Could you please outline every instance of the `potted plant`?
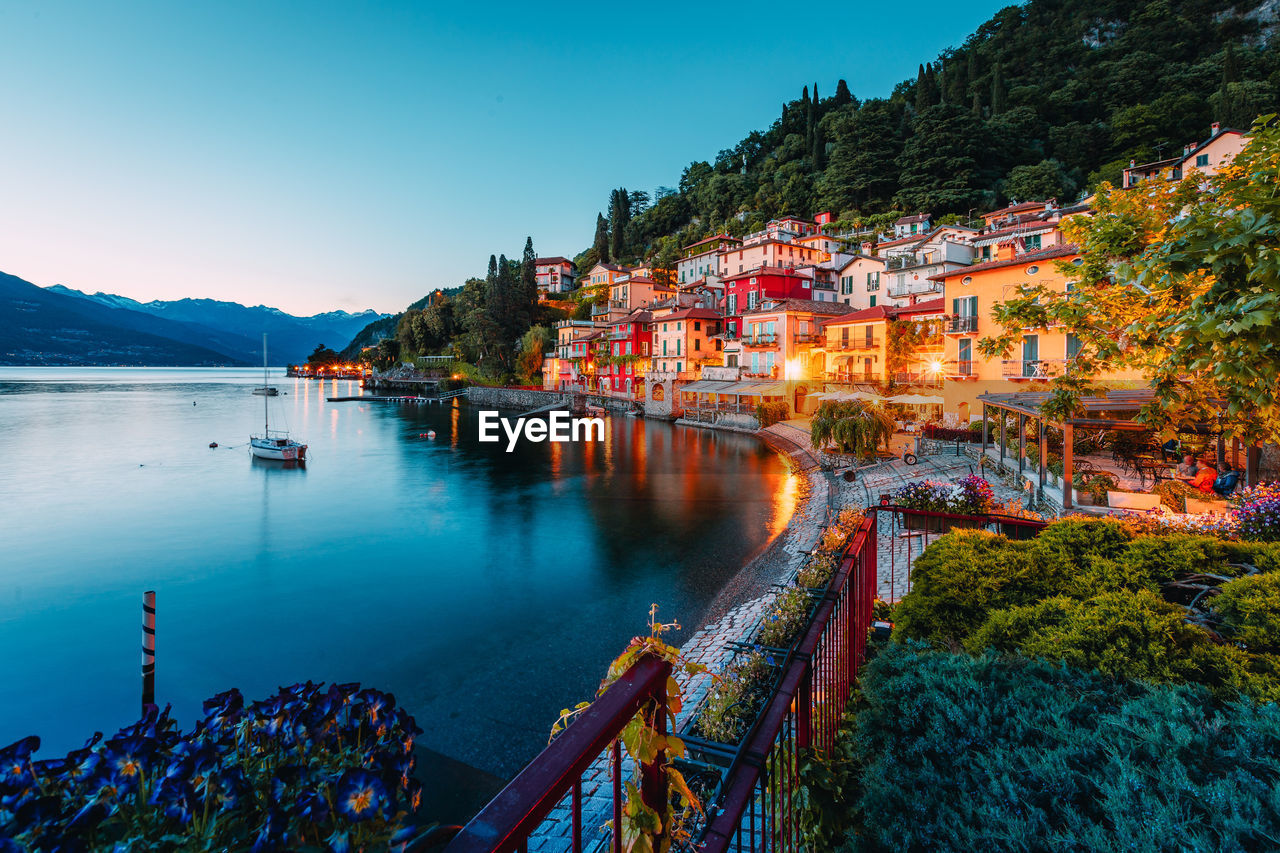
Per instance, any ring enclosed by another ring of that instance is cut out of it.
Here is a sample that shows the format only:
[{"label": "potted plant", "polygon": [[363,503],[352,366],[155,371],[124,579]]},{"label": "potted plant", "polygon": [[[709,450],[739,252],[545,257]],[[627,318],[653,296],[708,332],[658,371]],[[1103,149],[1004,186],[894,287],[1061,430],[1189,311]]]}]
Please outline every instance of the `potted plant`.
[{"label": "potted plant", "polygon": [[[932,512],[949,512],[950,485],[926,480],[909,482],[892,494],[892,503],[905,509]],[[902,513],[905,529],[943,532],[946,519]]]},{"label": "potted plant", "polygon": [[1047,456],[1046,469],[1052,485],[1057,486],[1060,480],[1064,475],[1064,463],[1062,459],[1059,455],[1050,452]]}]

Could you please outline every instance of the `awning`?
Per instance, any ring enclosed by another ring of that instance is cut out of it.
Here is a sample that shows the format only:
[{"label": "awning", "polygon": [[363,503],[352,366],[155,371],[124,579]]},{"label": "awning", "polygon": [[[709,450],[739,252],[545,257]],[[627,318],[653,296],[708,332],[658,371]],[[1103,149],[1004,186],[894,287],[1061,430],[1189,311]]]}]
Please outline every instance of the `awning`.
[{"label": "awning", "polygon": [[678,390],[683,393],[725,393],[724,388],[738,384],[731,381],[723,380],[699,380],[680,387]]},{"label": "awning", "polygon": [[785,389],[783,385],[777,383],[763,382],[742,382],[738,383],[732,383],[732,387],[721,390],[719,393],[738,396],[759,397],[785,396]]}]

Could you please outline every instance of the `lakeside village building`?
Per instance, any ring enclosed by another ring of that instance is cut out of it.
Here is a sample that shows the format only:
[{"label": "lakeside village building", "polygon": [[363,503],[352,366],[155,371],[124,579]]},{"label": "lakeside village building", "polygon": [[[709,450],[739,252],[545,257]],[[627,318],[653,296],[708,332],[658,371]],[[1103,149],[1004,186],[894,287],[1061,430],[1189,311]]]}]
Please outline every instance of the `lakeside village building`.
[{"label": "lakeside village building", "polygon": [[[885,234],[837,233],[830,214],[819,214],[812,223],[789,216],[771,221],[761,231],[738,238],[721,233],[684,247],[671,285],[657,281],[651,268],[598,263],[580,277],[565,258],[537,259],[539,287],[550,291],[571,289],[573,282],[597,299],[590,319],[557,322],[555,350],[544,354],[544,388],[610,397],[654,415],[750,414],[760,402],[784,401],[794,414],[811,414],[821,401],[814,395],[835,391],[917,395],[945,423],[961,426],[982,415],[979,394],[1035,390],[1066,371],[1080,347],[1075,337],[1056,330],[1028,332],[1006,357],[987,358],[977,351],[980,338],[1000,333],[995,308],[1028,283],[1065,291],[1068,277],[1058,266],[1082,263],[1075,246],[1065,242],[1060,226],[1071,217],[1091,213],[1087,201],[1062,207],[1054,199],[1010,204],[966,225],[934,225],[929,212],[902,216]],[[1214,124],[1208,140],[1187,145],[1179,157],[1128,167],[1122,175],[1125,188],[1152,180],[1177,180],[1194,173],[1213,175],[1245,146],[1246,134]],[[1142,375],[1116,371],[1099,379],[1118,388],[1143,385]]]}]

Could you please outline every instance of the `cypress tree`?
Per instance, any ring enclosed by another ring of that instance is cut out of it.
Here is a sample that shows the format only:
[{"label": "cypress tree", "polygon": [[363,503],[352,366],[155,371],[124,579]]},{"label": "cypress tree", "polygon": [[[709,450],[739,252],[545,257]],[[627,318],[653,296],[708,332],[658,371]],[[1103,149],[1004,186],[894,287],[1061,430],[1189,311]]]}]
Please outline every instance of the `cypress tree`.
[{"label": "cypress tree", "polygon": [[814,101],[809,99],[808,94],[808,88],[806,85],[805,90],[806,116],[806,128],[805,133],[806,147],[812,151],[814,141],[815,109],[815,105]]},{"label": "cypress tree", "polygon": [[626,230],[630,217],[630,197],[624,187],[613,191],[611,202],[610,224],[611,232],[610,236],[611,240],[610,246],[612,255],[617,262],[621,262],[626,253]]},{"label": "cypress tree", "polygon": [[991,109],[991,116],[1000,115],[1006,109],[1006,96],[1007,94],[1001,70],[1001,64],[997,61],[993,69],[992,76]]},{"label": "cypress tree", "polygon": [[[973,84],[977,82],[980,72],[977,51],[972,49],[968,54],[966,86],[972,87],[972,110],[975,115],[982,115],[982,103],[979,88]],[[956,102],[963,103],[963,94]]]},{"label": "cypress tree", "polygon": [[[525,306],[531,313],[533,305],[538,301],[538,291],[536,275],[536,256],[530,235],[527,239],[522,258],[520,273],[522,294]],[[528,320],[532,320],[531,314]]]},{"label": "cypress tree", "polygon": [[594,242],[594,247],[596,251],[598,260],[606,263],[611,260],[608,224],[605,218],[602,214],[598,213]]}]

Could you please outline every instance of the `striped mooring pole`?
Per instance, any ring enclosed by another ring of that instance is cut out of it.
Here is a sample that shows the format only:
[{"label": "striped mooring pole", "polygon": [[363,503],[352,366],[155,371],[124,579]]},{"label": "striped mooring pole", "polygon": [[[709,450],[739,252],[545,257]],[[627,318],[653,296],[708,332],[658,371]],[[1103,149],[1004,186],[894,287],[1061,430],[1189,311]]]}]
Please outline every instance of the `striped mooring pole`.
[{"label": "striped mooring pole", "polygon": [[143,609],[142,681],[142,711],[144,715],[155,703],[155,591],[144,592]]}]

